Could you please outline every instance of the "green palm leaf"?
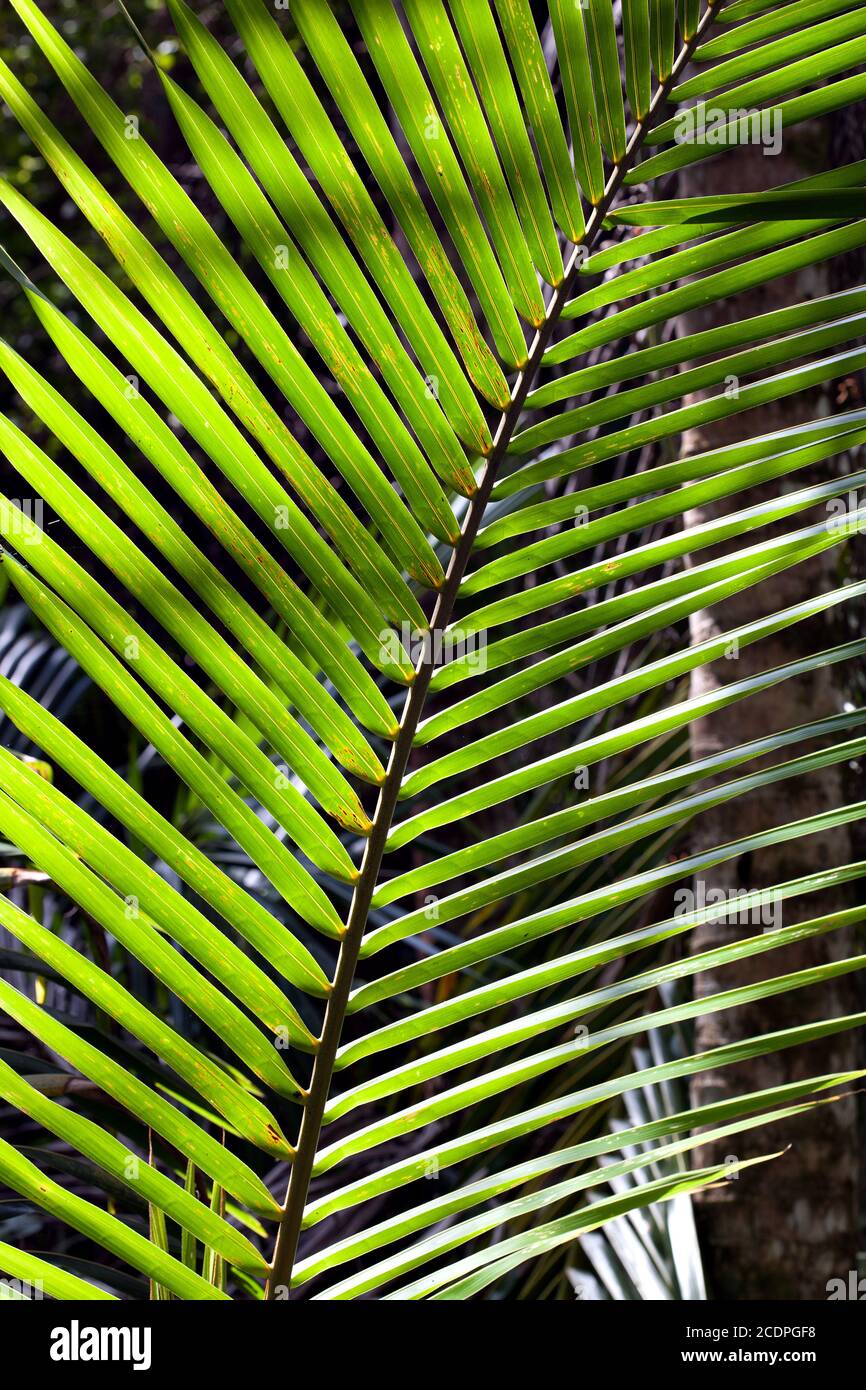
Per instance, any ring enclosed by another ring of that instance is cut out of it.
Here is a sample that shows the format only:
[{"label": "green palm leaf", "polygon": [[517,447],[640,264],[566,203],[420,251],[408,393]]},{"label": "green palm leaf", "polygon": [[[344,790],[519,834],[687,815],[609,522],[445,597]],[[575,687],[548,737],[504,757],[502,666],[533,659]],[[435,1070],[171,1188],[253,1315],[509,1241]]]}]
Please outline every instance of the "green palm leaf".
[{"label": "green palm leaf", "polygon": [[[712,810],[862,758],[866,711],[852,704],[690,759],[689,727],[801,678],[862,660],[866,640],[821,640],[780,660],[771,639],[824,631],[866,592],[843,571],[849,541],[863,530],[866,475],[837,462],[866,442],[865,411],[809,412],[815,391],[865,368],[866,286],[740,313],[742,291],[848,256],[866,243],[863,163],[757,193],[668,198],[661,177],[714,156],[766,116],[783,133],[864,95],[862,18],[847,0],[803,0],[796,19],[767,0],[627,0],[619,32],[607,0],[551,4],[544,34],[526,0],[405,0],[352,0],[351,33],[325,0],[295,0],[289,24],[257,0],[228,0],[234,57],[185,0],[166,0],[187,63],[176,76],[150,41],[145,7],[120,7],[151,65],[150,80],[220,215],[210,217],[33,0],[12,0],[15,12],[81,117],[63,134],[3,62],[0,95],[65,195],[72,225],[62,230],[12,178],[0,180],[8,246],[0,260],[30,331],[50,341],[60,368],[56,384],[28,361],[24,343],[0,341],[13,406],[0,419],[0,448],[14,473],[63,526],[56,539],[11,498],[0,497],[3,574],[32,616],[92,681],[94,696],[145,753],[125,774],[87,737],[0,671],[0,712],[40,762],[1,746],[0,837],[106,949],[56,930],[10,878],[0,917],[34,997],[0,977],[0,1009],[85,1088],[70,1097],[3,1057],[0,1097],[56,1145],[38,1152],[97,1176],[113,1203],[85,1200],[34,1163],[31,1149],[0,1141],[1,1181],[167,1297],[470,1298],[645,1205],[685,1198],[725,1176],[717,1165],[686,1167],[695,1147],[810,1112],[860,1075],[844,1070],[613,1128],[601,1123],[624,1095],[812,1044],[864,1025],[862,1013],[816,1020],[645,1065],[621,1063],[642,1033],[824,985],[864,968],[866,956],[835,949],[809,969],[776,968],[772,951],[844,937],[866,908],[810,909],[809,898],[861,883],[866,865],[847,855],[729,902],[669,913],[670,894],[713,868],[771,848],[837,837],[866,816],[862,800],[792,814],[722,842],[684,838]],[[112,1288],[0,1242],[0,1268],[60,1299],[113,1297]],[[695,928],[766,904],[792,904],[794,921],[697,950]],[[838,565],[833,582],[801,601],[764,603],[773,583],[820,556]],[[755,616],[683,646],[683,623],[737,594],[755,601]],[[666,986],[751,960],[767,966],[761,978],[666,1003]],[[689,676],[753,645],[761,658],[751,673],[690,693]],[[679,456],[680,437],[728,420],[731,442]],[[791,426],[763,433],[749,412],[784,399],[800,411]],[[720,310],[719,328],[671,335],[672,319],[707,307]],[[707,115],[662,108],[711,96],[723,117],[711,140]],[[142,760],[157,763],[174,805],[138,784]],[[46,981],[76,996],[86,1027],[54,1007]],[[452,1168],[447,1190],[425,1198],[419,1183]],[[76,151],[101,145],[103,178]],[[591,768],[608,770],[599,789],[575,784]]]}]

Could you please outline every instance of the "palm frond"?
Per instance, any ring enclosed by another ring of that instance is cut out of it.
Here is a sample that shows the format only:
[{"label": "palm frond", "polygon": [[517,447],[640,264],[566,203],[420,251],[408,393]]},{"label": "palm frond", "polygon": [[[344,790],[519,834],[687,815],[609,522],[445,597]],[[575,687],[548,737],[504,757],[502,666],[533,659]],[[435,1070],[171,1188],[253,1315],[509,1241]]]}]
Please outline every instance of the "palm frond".
[{"label": "palm frond", "polygon": [[[659,989],[861,923],[866,907],[809,908],[825,891],[860,884],[866,863],[839,859],[736,900],[671,914],[671,893],[720,863],[837,832],[866,818],[863,800],[792,816],[724,843],[690,847],[682,832],[713,808],[862,757],[864,710],[851,707],[690,760],[684,742],[693,723],[816,672],[860,661],[866,641],[826,636],[866,591],[833,565],[866,523],[866,472],[840,465],[866,442],[866,412],[813,410],[816,390],[866,368],[864,285],[740,316],[742,291],[866,246],[862,163],[757,194],[670,198],[665,177],[741,141],[765,116],[781,134],[866,96],[862,12],[835,0],[788,5],[627,0],[619,35],[608,0],[549,4],[553,71],[528,0],[352,1],[350,29],[325,0],[295,0],[289,22],[257,0],[227,0],[246,73],[184,0],[167,1],[187,61],[175,77],[148,43],[148,14],[130,5],[133,37],[233,245],[35,2],[11,4],[82,119],[66,138],[2,61],[0,95],[76,210],[64,230],[6,178],[0,201],[28,260],[1,259],[32,329],[52,343],[62,370],[55,385],[5,340],[0,355],[16,411],[0,418],[0,451],[65,528],[56,540],[11,498],[1,498],[3,575],[57,647],[53,684],[88,681],[221,840],[218,854],[69,725],[70,700],[48,709],[47,682],[30,689],[0,637],[0,836],[105,936],[108,960],[38,920],[17,888],[0,899],[0,923],[15,943],[85,1002],[90,1027],[0,978],[2,1012],[90,1089],[79,1109],[0,1058],[2,1100],[130,1200],[129,1216],[48,1176],[56,1149],[0,1144],[0,1179],[163,1297],[354,1297],[468,1299],[574,1245],[731,1176],[694,1149],[807,1111],[860,1075],[846,1070],[657,1116],[635,1104],[655,1088],[860,1028],[859,1012],[766,1032],[735,1045],[628,1061],[642,1033],[840,979],[866,960],[836,949],[811,969],[775,968],[752,983],[656,1006]],[[102,1297],[116,1285],[0,1244],[0,1268],[61,1298]],[[768,902],[794,905],[795,920],[700,951],[690,933]],[[737,594],[753,596],[756,616],[687,647],[681,639],[688,618]],[[685,689],[692,672],[761,642],[763,666],[700,693]],[[819,559],[832,580],[797,602],[757,606],[777,577]],[[679,456],[678,439],[727,419],[733,442]],[[748,413],[783,399],[798,407],[789,427],[762,433]],[[718,330],[672,335],[673,319],[710,305],[724,315]],[[819,642],[781,662],[770,639],[802,629]],[[84,134],[104,150],[105,183],[75,150]],[[683,527],[685,514],[719,501],[724,514]],[[27,743],[51,766],[54,782],[18,755]],[[605,1123],[623,1096],[633,1101],[625,1126]],[[420,1196],[426,1177],[444,1179],[436,1198]]]}]

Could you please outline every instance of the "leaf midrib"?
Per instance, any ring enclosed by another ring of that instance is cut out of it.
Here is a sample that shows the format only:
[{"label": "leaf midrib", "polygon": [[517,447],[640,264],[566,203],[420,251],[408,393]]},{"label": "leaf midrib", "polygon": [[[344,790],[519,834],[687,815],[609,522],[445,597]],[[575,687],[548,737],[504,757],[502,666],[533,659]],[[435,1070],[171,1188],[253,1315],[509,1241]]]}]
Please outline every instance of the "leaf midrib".
[{"label": "leaf midrib", "polygon": [[435,666],[434,653],[451,620],[459,590],[490,495],[553,332],[568,299],[581,264],[601,232],[604,219],[643,144],[655,116],[726,0],[711,0],[692,38],[683,46],[666,81],[658,87],[645,118],[636,125],[621,161],[614,167],[599,203],[592,211],[580,242],[575,243],[560,283],[548,301],[545,318],[529,348],[526,362],[516,379],[509,404],[501,414],[479,486],[469,506],[458,543],[453,550],[443,587],[439,590],[413,683],[408,690],[397,737],[393,744],[354,893],[326,1011],[276,1243],[266,1299],[285,1298],[288,1294],[311,1176],[354,975],[385,848],[418,724],[422,715]]}]

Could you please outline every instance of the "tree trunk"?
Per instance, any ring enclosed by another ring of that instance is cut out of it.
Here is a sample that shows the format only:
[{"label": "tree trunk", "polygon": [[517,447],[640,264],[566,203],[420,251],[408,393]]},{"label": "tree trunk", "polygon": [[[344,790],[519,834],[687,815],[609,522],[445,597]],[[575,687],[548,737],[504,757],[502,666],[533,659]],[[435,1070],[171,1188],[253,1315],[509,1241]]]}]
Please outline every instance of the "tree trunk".
[{"label": "tree trunk", "polygon": [[[828,1280],[855,1268],[858,1172],[857,1102],[849,1098],[778,1126],[704,1148],[701,1159],[710,1162],[792,1147],[784,1154],[699,1197],[699,1220],[712,1298],[823,1299]],[[781,685],[693,724],[692,753],[696,759],[752,738],[838,712],[843,707],[850,671],[835,665]],[[680,196],[762,190],[831,166],[826,127],[803,126],[786,132],[782,151],[775,159],[748,145],[683,172]],[[846,768],[833,767],[725,804],[702,818],[693,847],[697,850],[840,805],[846,798]],[[697,1024],[697,1048],[704,1049],[813,1020],[853,1012],[862,1007],[856,975],[703,1018]],[[695,1105],[821,1073],[856,1068],[862,1053],[857,1035],[849,1031],[815,1044],[700,1075],[693,1087]],[[839,549],[835,549],[693,617],[690,630],[693,644],[838,585]],[[760,888],[857,858],[851,835],[844,829],[795,841],[721,866],[703,875],[706,889]],[[845,607],[828,616],[803,623],[693,673],[693,696],[848,639]],[[772,281],[717,307],[684,315],[678,329],[683,335],[714,327],[722,317],[740,319],[824,294],[864,279],[860,257],[851,264],[822,266]],[[851,405],[861,383],[854,381],[791,397],[684,435],[683,452],[689,454],[779,429]],[[702,975],[695,986],[700,996],[856,952],[852,931],[841,931]],[[782,903],[784,926],[849,906],[852,899],[834,891]],[[851,463],[842,457],[749,493],[747,503],[828,478]],[[691,940],[691,949],[704,950],[762,929],[735,921],[698,928]],[[685,525],[696,526],[744,502],[703,507],[688,514]],[[827,514],[816,508],[782,527],[814,523]],[[843,162],[858,158],[848,142]]]}]

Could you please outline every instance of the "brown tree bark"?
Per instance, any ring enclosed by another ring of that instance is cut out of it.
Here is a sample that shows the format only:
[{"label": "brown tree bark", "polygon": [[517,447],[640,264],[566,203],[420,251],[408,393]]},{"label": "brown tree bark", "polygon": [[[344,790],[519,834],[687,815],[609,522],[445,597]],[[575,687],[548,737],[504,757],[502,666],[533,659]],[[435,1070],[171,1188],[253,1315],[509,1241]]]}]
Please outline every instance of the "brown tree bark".
[{"label": "brown tree bark", "polygon": [[[854,1268],[857,1248],[858,1145],[856,1100],[848,1098],[771,1129],[750,1133],[702,1151],[704,1162],[770,1152],[791,1145],[785,1155],[701,1196],[699,1222],[712,1297],[734,1299],[825,1299],[827,1281]],[[691,731],[694,757],[837,712],[843,707],[850,671],[833,665],[696,722]],[[680,196],[763,190],[858,157],[849,144],[841,161],[834,161],[832,131],[826,125],[786,130],[781,154],[772,159],[756,147],[742,147],[683,172]],[[696,850],[840,805],[846,798],[846,768],[835,767],[725,804],[702,818],[693,843]],[[696,1045],[702,1050],[812,1020],[853,1012],[863,1003],[856,975],[698,1020]],[[858,1035],[844,1032],[819,1044],[704,1074],[694,1082],[693,1101],[696,1105],[826,1072],[857,1067],[862,1051]],[[692,618],[693,644],[838,585],[836,549]],[[706,888],[759,888],[857,858],[851,834],[844,828],[829,835],[801,839],[722,866],[704,876]],[[844,265],[824,265],[770,282],[720,305],[684,316],[678,328],[683,335],[815,297],[864,280],[862,260],[858,256]],[[849,638],[845,609],[797,626],[693,673],[694,696]],[[852,405],[862,385],[856,381],[785,399],[686,435],[681,446],[687,455],[780,428]],[[855,935],[848,929],[701,976],[696,985],[700,997],[769,975],[804,968],[857,951]],[[851,897],[834,892],[789,901],[782,907],[785,926],[851,905]],[[748,503],[849,470],[850,460],[837,458],[783,482],[748,492]],[[691,949],[704,950],[762,929],[733,922],[700,927],[691,939]],[[691,511],[684,524],[693,527],[736,506],[736,501]],[[805,525],[822,517],[818,509],[786,525]]]}]

